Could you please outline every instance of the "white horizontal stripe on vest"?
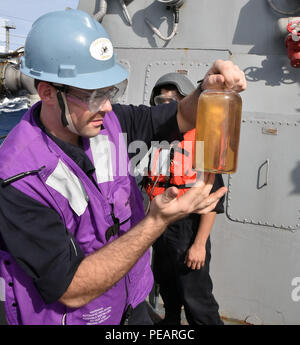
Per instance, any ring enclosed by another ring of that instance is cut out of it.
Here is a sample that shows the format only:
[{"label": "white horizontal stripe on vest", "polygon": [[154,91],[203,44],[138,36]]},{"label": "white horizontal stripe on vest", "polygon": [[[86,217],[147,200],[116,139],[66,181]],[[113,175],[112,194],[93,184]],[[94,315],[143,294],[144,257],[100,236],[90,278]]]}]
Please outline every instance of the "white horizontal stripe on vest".
[{"label": "white horizontal stripe on vest", "polygon": [[111,144],[109,140],[107,135],[101,135],[101,134],[94,137],[90,139],[90,145],[94,162],[95,170],[96,174],[97,182],[100,183],[106,182],[114,180],[113,176],[114,176],[113,172],[112,157]]},{"label": "white horizontal stripe on vest", "polygon": [[75,174],[60,160],[59,160],[57,165],[55,169],[49,177],[47,178],[46,183],[48,185],[64,196],[68,201],[70,206],[79,217],[84,213],[87,206],[88,196],[81,182]]}]

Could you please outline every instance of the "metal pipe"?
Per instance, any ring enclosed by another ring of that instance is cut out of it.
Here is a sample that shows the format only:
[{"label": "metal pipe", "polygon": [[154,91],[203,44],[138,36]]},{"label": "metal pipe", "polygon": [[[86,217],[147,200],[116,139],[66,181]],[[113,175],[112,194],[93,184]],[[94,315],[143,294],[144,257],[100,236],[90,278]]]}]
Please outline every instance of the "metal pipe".
[{"label": "metal pipe", "polygon": [[288,11],[282,10],[275,6],[275,3],[274,5],[273,0],[267,0],[270,6],[275,12],[285,15],[293,15],[300,11],[300,6],[297,8],[293,10]]},{"label": "metal pipe", "polygon": [[31,95],[35,95],[37,92],[34,86],[34,79],[24,75],[19,69],[18,65],[10,62],[8,62],[3,65],[1,73],[1,78],[0,82],[6,91],[7,91],[13,94],[17,93],[18,91],[25,90]]},{"label": "metal pipe", "polygon": [[100,23],[101,23],[103,19],[106,14],[107,10],[107,0],[100,0],[99,9],[99,10],[94,16],[95,19]]},{"label": "metal pipe", "polygon": [[173,11],[174,15],[174,24],[172,32],[168,37],[163,36],[159,30],[152,24],[148,18],[145,18],[145,21],[152,31],[161,39],[165,41],[170,41],[176,34],[178,29],[179,17],[179,9],[178,7],[174,7]]},{"label": "metal pipe", "polygon": [[185,0],[157,0],[160,2],[168,6],[175,6],[179,8],[180,7],[181,7]]},{"label": "metal pipe", "polygon": [[16,29],[16,26],[14,25],[9,25],[7,24],[4,26],[6,30],[6,52],[9,53],[10,38],[9,31],[9,30],[14,29]]},{"label": "metal pipe", "polygon": [[129,25],[132,26],[132,20],[127,8],[126,4],[125,4],[124,0],[119,0],[121,6],[125,17]]},{"label": "metal pipe", "polygon": [[11,52],[0,53],[0,60],[1,58],[5,59],[18,58],[24,53],[24,48],[23,46]]}]

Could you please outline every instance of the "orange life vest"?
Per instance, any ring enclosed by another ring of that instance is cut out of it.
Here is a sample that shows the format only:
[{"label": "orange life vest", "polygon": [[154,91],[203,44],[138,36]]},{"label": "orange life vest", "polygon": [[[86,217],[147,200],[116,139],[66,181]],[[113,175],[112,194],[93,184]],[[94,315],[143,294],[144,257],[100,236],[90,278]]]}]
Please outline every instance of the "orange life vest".
[{"label": "orange life vest", "polygon": [[[169,186],[175,186],[179,189],[179,193],[178,197],[185,193],[196,181],[196,172],[192,169],[194,151],[195,133],[195,129],[185,132],[184,139],[177,145],[170,148],[168,160],[168,173],[164,175],[161,172],[160,165],[162,158],[166,158],[162,148],[156,148],[152,153],[152,157],[148,177],[144,177],[144,187],[151,200],[156,196],[164,192]],[[167,166],[162,166],[165,171]]]}]

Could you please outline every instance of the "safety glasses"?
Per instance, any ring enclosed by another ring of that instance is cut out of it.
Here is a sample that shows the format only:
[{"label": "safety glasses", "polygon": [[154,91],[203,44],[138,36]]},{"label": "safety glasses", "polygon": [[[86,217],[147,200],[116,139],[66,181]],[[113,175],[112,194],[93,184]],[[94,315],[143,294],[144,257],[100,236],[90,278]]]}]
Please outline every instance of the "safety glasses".
[{"label": "safety glasses", "polygon": [[178,100],[174,97],[171,97],[166,95],[160,94],[162,95],[155,96],[154,99],[154,104],[157,105],[166,103],[170,103],[172,101],[176,101]]},{"label": "safety glasses", "polygon": [[94,113],[100,111],[108,100],[113,104],[117,102],[123,95],[126,89],[128,81],[127,79],[116,85],[110,87],[98,89],[90,91],[72,87],[68,87],[64,90],[67,100],[68,100],[78,105],[88,107],[91,112]]},{"label": "safety glasses", "polygon": [[65,93],[67,100],[71,101],[78,105],[87,106],[92,113],[94,113],[101,110],[104,105],[108,100],[112,103],[119,90],[116,86],[113,86],[109,88],[95,90],[91,92],[73,88],[68,88]]}]

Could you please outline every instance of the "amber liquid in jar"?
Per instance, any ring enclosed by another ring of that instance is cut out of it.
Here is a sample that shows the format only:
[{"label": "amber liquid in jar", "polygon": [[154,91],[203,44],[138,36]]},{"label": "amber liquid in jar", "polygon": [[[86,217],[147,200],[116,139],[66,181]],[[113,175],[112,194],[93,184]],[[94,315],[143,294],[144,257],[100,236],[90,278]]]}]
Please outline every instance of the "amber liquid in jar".
[{"label": "amber liquid in jar", "polygon": [[197,144],[195,147],[195,151],[193,163],[193,167],[198,170],[203,170],[207,172],[230,174],[234,173],[237,169],[238,153],[241,120],[242,104],[241,96],[233,91],[229,90],[205,90],[200,96],[198,102],[196,128],[196,141],[202,141],[204,144],[204,165],[203,162],[203,155],[197,152]]}]

